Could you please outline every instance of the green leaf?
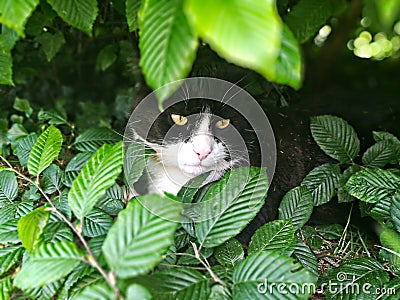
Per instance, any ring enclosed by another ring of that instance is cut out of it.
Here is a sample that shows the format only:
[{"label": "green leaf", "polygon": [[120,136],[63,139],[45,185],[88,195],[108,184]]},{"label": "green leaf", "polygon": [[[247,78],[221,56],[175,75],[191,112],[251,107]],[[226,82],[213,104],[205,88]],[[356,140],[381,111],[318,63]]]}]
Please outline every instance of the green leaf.
[{"label": "green leaf", "polygon": [[282,38],[282,42],[277,61],[276,77],[274,81],[283,84],[287,84],[297,89],[301,87],[302,79],[302,67],[301,52],[298,43],[287,25],[283,24]]},{"label": "green leaf", "polygon": [[390,211],[390,215],[394,225],[398,232],[400,232],[400,189],[392,198],[391,209],[388,211]]},{"label": "green leaf", "polygon": [[71,243],[74,239],[73,233],[72,233],[71,229],[67,226],[65,222],[53,222],[48,224],[45,228],[43,233],[44,239],[47,243],[51,243],[63,241],[71,241]]},{"label": "green leaf", "polygon": [[185,2],[185,12],[200,37],[206,42],[222,57],[240,66],[253,69],[263,75],[266,79],[274,81],[277,77],[277,59],[280,51],[282,28],[282,23],[276,8],[275,1],[270,0],[264,1],[253,0],[244,2],[239,0],[206,0],[190,0]]},{"label": "green leaf", "polygon": [[126,0],[126,16],[129,28],[129,31],[133,31],[137,29],[138,25],[138,12],[140,7],[141,1],[139,0]]},{"label": "green leaf", "polygon": [[[96,272],[93,272],[89,274],[80,279],[72,287],[69,293],[68,292],[69,296],[76,295],[77,295],[81,292],[86,288],[92,286],[102,283],[104,283],[104,279],[100,274]],[[97,295],[96,291],[93,293]]]},{"label": "green leaf", "polygon": [[7,27],[14,29],[20,36],[24,37],[24,26],[26,21],[33,11],[38,4],[40,0],[2,0],[0,3],[0,23],[7,25]]},{"label": "green leaf", "polygon": [[68,203],[68,189],[63,189],[61,193],[61,195],[58,195],[52,198],[52,200],[57,209],[69,220],[71,220],[72,216],[72,213]]},{"label": "green leaf", "polygon": [[28,133],[26,129],[20,124],[16,123],[12,125],[8,132],[7,137],[11,142],[12,146],[14,143],[14,142],[20,138],[25,136],[29,134]]},{"label": "green leaf", "polygon": [[29,213],[21,218],[18,222],[18,233],[24,247],[26,249],[30,252],[35,249],[38,243],[43,230],[47,224],[49,217],[50,213],[45,207],[41,207]]},{"label": "green leaf", "polygon": [[102,235],[107,233],[112,224],[113,221],[111,217],[106,213],[100,209],[96,208],[95,208],[91,211],[84,217],[83,222],[82,230],[84,235],[90,237],[94,237]]},{"label": "green leaf", "polygon": [[[72,300],[117,300],[117,298],[113,291],[109,285],[103,282],[102,283],[98,283],[96,284],[90,285],[85,288],[78,294],[73,297],[72,296]],[[131,298],[126,298],[129,299],[133,299]]]},{"label": "green leaf", "polygon": [[96,152],[102,145],[107,144],[114,144],[121,140],[121,137],[116,133],[110,129],[103,127],[96,128],[90,128],[78,136],[75,141],[75,146],[78,151],[85,152]]},{"label": "green leaf", "polygon": [[345,186],[350,177],[354,174],[361,170],[361,166],[354,164],[356,165],[352,165],[344,171],[339,180],[338,185],[338,192],[337,190],[338,196],[338,202],[341,203],[347,202],[351,202],[355,200],[355,198],[348,193],[345,188]]},{"label": "green leaf", "polygon": [[[195,58],[198,41],[196,34],[188,22],[182,10],[182,6],[183,0],[146,0],[140,10],[139,35],[140,33],[139,45],[141,56],[139,62],[147,82],[149,86],[156,90],[168,83],[185,78],[190,71]],[[174,85],[170,85],[166,88],[155,91],[159,99],[163,100],[173,92]]]},{"label": "green leaf", "polygon": [[106,191],[104,198],[100,199],[97,203],[96,206],[109,214],[118,214],[121,210],[125,208],[125,204],[123,201],[124,196],[124,192],[122,188],[117,184],[115,184]]},{"label": "green leaf", "polygon": [[242,245],[234,238],[232,238],[216,248],[214,252],[214,255],[217,260],[221,265],[228,266],[233,266],[238,262],[244,258],[244,251]]},{"label": "green leaf", "polygon": [[18,273],[14,280],[14,285],[22,289],[35,288],[51,282],[53,282],[63,277],[69,273],[84,259],[84,256],[73,242],[58,242],[56,243],[43,244],[36,249],[27,261],[23,264],[21,269]]},{"label": "green leaf", "polygon": [[78,176],[73,182],[72,187],[68,194],[68,200],[70,207],[74,214],[79,219],[81,219],[91,211],[96,203],[105,193],[107,189],[113,185],[122,168],[123,158],[123,148],[122,141],[113,146],[107,144],[102,146],[87,162]]},{"label": "green leaf", "polygon": [[125,179],[129,188],[132,188],[134,183],[136,183],[142,175],[146,165],[147,159],[145,151],[145,145],[138,141],[132,141],[126,148],[124,159],[124,173]]},{"label": "green leaf", "polygon": [[61,32],[53,34],[48,32],[44,32],[39,35],[35,37],[35,41],[39,42],[40,43],[42,47],[41,48],[45,54],[47,61],[50,62],[60,50],[62,46],[66,43],[64,36]]},{"label": "green leaf", "polygon": [[323,240],[315,228],[311,227],[312,226],[304,225],[300,230],[296,232],[296,236],[301,240],[303,241],[309,246],[313,249],[317,250],[321,248],[323,244]]},{"label": "green leaf", "polygon": [[306,186],[311,193],[313,198],[314,206],[318,206],[324,204],[328,202],[334,197],[336,193],[336,189],[340,178],[340,169],[338,165],[328,164],[324,164],[313,169],[309,173],[302,181],[301,185]]},{"label": "green leaf", "polygon": [[399,177],[388,171],[380,169],[364,169],[351,176],[346,185],[345,186],[346,190],[353,196],[363,201],[370,203],[376,203],[380,201],[385,198],[390,198],[396,191],[400,185],[400,177]]},{"label": "green leaf", "polygon": [[331,224],[327,225],[319,225],[315,227],[315,229],[318,233],[320,235],[325,239],[331,240],[335,239],[339,239],[342,235],[344,230],[343,226],[339,224]]},{"label": "green leaf", "polygon": [[[13,63],[12,59],[11,52],[5,52],[0,50],[0,84],[9,85],[14,86],[13,79],[12,80],[13,74],[12,69]],[[13,0],[8,0],[11,1]]]},{"label": "green leaf", "polygon": [[[195,266],[199,264],[199,260],[195,257],[195,252],[193,247],[190,247],[182,253],[184,253],[184,255],[179,257],[177,265],[193,265]],[[213,248],[207,248],[203,247],[200,251],[200,256],[202,259],[206,259],[210,257],[213,253]],[[174,252],[171,253],[176,253],[176,248]]]},{"label": "green leaf", "polygon": [[10,220],[9,220],[4,223],[0,224],[0,244],[17,243],[21,242],[18,235],[18,231],[17,227],[18,219],[12,219]]},{"label": "green leaf", "polygon": [[[387,256],[390,263],[397,267],[400,267],[400,233],[392,229],[385,227],[383,231],[380,234],[379,238],[382,245],[383,247],[385,247],[381,250],[387,252]],[[390,251],[385,250],[384,248],[390,249],[388,250]]]},{"label": "green leaf", "polygon": [[152,299],[151,295],[148,290],[144,287],[140,285],[136,284],[131,284],[127,289],[126,295],[127,299],[133,299],[150,300]]},{"label": "green leaf", "polygon": [[54,299],[54,297],[62,285],[63,283],[63,279],[56,281],[45,285],[40,287],[37,287],[33,289],[29,289],[24,291],[26,296],[28,296],[32,298],[33,299]]},{"label": "green leaf", "polygon": [[198,271],[184,267],[178,268],[169,268],[150,276],[140,276],[134,281],[145,287],[150,291],[154,299],[208,299],[208,295],[210,294],[210,290],[209,279]]},{"label": "green leaf", "polygon": [[13,150],[13,153],[18,156],[19,161],[20,163],[23,167],[27,167],[30,152],[33,146],[36,142],[38,138],[37,134],[35,133],[30,133],[30,134],[24,137],[20,138],[16,141],[16,145]]},{"label": "green leaf", "polygon": [[[342,264],[337,268],[331,270],[328,277],[324,281],[326,285],[330,284],[337,288],[331,289],[327,289],[326,292],[327,299],[345,299],[365,299],[370,299],[372,300],[377,298],[376,291],[389,281],[389,276],[382,265],[377,261],[371,258],[356,258],[347,263]],[[356,285],[359,286],[359,293],[352,293],[353,289]],[[363,289],[367,285],[374,288],[367,289]]]},{"label": "green leaf", "polygon": [[7,300],[10,298],[13,288],[12,279],[11,275],[0,279],[0,299]]},{"label": "green leaf", "polygon": [[344,120],[338,117],[329,115],[321,115],[323,116],[311,117],[310,125],[312,136],[320,148],[329,156],[343,163],[351,163],[354,158],[358,155],[360,148],[360,142],[353,128]]},{"label": "green leaf", "polygon": [[230,289],[226,286],[219,285],[215,285],[211,287],[211,293],[209,297],[207,298],[210,300],[228,300],[232,299],[232,297]]},{"label": "green leaf", "polygon": [[309,247],[304,242],[299,240],[300,241],[297,241],[296,247],[294,251],[294,255],[303,266],[304,268],[308,270],[313,277],[313,282],[316,282],[318,278],[318,264],[317,260],[315,256]]},{"label": "green leaf", "polygon": [[96,70],[99,70],[104,71],[110,67],[116,60],[118,58],[117,53],[117,49],[116,45],[112,44],[108,45],[101,49],[97,57],[96,66]]},{"label": "green leaf", "polygon": [[[283,291],[285,292],[285,299],[307,299],[313,292],[312,288],[310,292],[305,289],[302,294],[301,288],[295,295],[292,289],[288,289],[290,285],[298,286],[300,287],[304,284],[308,284],[313,282],[312,278],[308,271],[300,266],[297,262],[295,265],[293,259],[282,254],[278,251],[263,251],[248,256],[245,260],[240,262],[235,266],[233,274],[233,299],[267,299],[282,299]],[[283,284],[283,289],[278,288],[279,284]]]},{"label": "green leaf", "polygon": [[28,100],[27,99],[23,99],[16,97],[13,106],[13,108],[18,111],[25,113],[25,115],[28,119],[30,117],[33,111],[32,107],[30,105]]},{"label": "green leaf", "polygon": [[3,170],[1,171],[0,172],[0,203],[7,202],[5,203],[10,202],[16,198],[18,194],[18,183],[14,171]]},{"label": "green leaf", "polygon": [[379,141],[387,140],[391,141],[396,144],[400,144],[400,141],[395,135],[388,132],[385,132],[373,131],[373,137],[376,142],[381,142]]},{"label": "green leaf", "polygon": [[302,0],[297,2],[297,3],[284,18],[286,24],[290,27],[299,43],[303,43],[315,35],[322,26],[325,25],[328,20],[332,15],[333,11],[331,2],[327,0]]},{"label": "green leaf", "polygon": [[40,184],[41,187],[46,194],[52,194],[54,193],[61,188],[62,184],[61,185],[62,172],[58,166],[54,164],[52,164],[47,168],[46,168],[41,179]]},{"label": "green leaf", "polygon": [[67,116],[66,116],[65,112],[58,112],[53,110],[47,111],[41,109],[38,114],[38,120],[41,121],[48,121],[49,124],[58,125],[69,124],[67,120]]},{"label": "green leaf", "polygon": [[97,0],[65,0],[61,1],[55,0],[47,0],[47,1],[57,13],[65,22],[78,29],[86,33],[90,36],[92,35],[92,28],[98,12],[97,4]]},{"label": "green leaf", "polygon": [[294,228],[291,220],[275,220],[266,224],[259,228],[251,238],[248,250],[248,255],[255,253],[259,251],[270,250],[278,250],[282,253],[290,256],[293,251],[297,241],[294,235]]},{"label": "green leaf", "polygon": [[394,277],[392,280],[385,284],[383,288],[388,292],[380,299],[383,300],[394,300],[398,299],[398,296],[400,292],[400,277]]},{"label": "green leaf", "polygon": [[312,195],[308,189],[303,186],[299,186],[288,191],[281,201],[279,208],[279,219],[291,219],[293,223],[295,230],[301,228],[309,219],[312,213],[313,209],[313,200]]},{"label": "green leaf", "polygon": [[383,167],[391,161],[393,157],[394,153],[394,145],[391,141],[387,140],[383,140],[379,142],[378,142],[366,150],[367,151],[363,154],[362,161],[364,164],[370,167]]},{"label": "green leaf", "polygon": [[179,214],[182,208],[180,203],[163,198],[158,195],[146,195],[128,203],[127,208],[120,212],[117,220],[109,231],[103,246],[103,252],[110,268],[121,278],[131,277],[148,272],[162,259],[162,255],[173,242],[173,236],[178,224]]},{"label": "green leaf", "polygon": [[85,152],[83,153],[79,153],[71,159],[71,160],[66,167],[64,175],[62,179],[63,182],[66,186],[71,187],[72,183],[88,160],[93,154],[94,153],[89,152]]},{"label": "green leaf", "polygon": [[28,161],[28,170],[30,174],[34,176],[38,176],[44,170],[49,166],[58,155],[61,149],[63,138],[60,130],[55,127],[51,125],[40,135],[33,147],[30,153]]},{"label": "green leaf", "polygon": [[238,234],[255,216],[263,204],[268,190],[268,181],[265,169],[253,167],[247,168],[243,167],[234,169],[224,175],[222,179],[211,187],[206,194],[199,208],[199,216],[195,224],[196,236],[200,244],[206,247],[212,247],[220,245],[232,237]]},{"label": "green leaf", "polygon": [[[12,246],[5,247],[0,249],[0,274],[2,275],[8,271],[12,267],[20,260],[24,252],[24,248],[19,245],[10,245]],[[0,299],[2,299],[1,294],[0,295]]]}]

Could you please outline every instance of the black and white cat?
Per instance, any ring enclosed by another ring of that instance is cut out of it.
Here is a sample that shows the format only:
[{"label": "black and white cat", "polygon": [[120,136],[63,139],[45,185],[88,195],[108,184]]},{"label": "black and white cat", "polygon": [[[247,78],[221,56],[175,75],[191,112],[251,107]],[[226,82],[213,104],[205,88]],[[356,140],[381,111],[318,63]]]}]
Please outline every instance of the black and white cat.
[{"label": "black and white cat", "polygon": [[135,186],[135,190],[140,194],[147,193],[159,193],[168,192],[176,195],[181,188],[191,179],[201,174],[211,172],[204,184],[221,178],[225,172],[234,167],[254,165],[259,164],[259,145],[253,130],[251,126],[241,114],[230,106],[218,101],[202,99],[192,99],[185,101],[181,101],[169,107],[156,117],[152,123],[146,137],[139,136],[145,144],[156,152],[150,156],[144,176]]}]

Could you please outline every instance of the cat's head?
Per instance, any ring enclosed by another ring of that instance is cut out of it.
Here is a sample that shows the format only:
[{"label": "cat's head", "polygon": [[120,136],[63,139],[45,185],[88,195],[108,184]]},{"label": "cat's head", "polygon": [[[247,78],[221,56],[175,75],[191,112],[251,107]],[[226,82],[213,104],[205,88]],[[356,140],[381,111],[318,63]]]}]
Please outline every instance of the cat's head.
[{"label": "cat's head", "polygon": [[249,149],[254,151],[256,138],[252,135],[251,127],[238,111],[223,103],[211,100],[197,99],[192,99],[187,101],[182,101],[167,108],[154,121],[145,139],[148,144],[156,151],[158,159],[166,168],[175,168],[193,177],[209,171],[224,172],[232,167],[249,165]]}]

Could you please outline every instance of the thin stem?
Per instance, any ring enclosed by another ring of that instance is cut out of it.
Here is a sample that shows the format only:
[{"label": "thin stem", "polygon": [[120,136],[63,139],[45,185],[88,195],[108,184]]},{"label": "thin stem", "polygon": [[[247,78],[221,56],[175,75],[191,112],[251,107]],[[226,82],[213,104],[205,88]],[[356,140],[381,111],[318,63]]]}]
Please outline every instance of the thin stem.
[{"label": "thin stem", "polygon": [[200,256],[200,252],[199,249],[195,243],[191,242],[192,246],[194,250],[195,256],[200,263],[204,266],[214,280],[215,281],[224,286],[226,286],[226,285],[212,270],[210,265],[206,259],[203,261]]},{"label": "thin stem", "polygon": [[106,272],[100,265],[97,261],[92,251],[86,241],[82,235],[73,224],[73,223],[66,218],[57,208],[49,197],[42,189],[39,184],[35,182],[18,171],[14,169],[12,165],[2,156],[0,154],[0,158],[6,163],[9,168],[21,178],[34,185],[39,191],[50,205],[53,211],[57,213],[62,219],[73,231],[79,239],[86,250],[88,254],[88,262],[91,266],[95,267],[108,283],[113,289],[116,294],[120,296],[120,293],[116,286],[115,282]]}]

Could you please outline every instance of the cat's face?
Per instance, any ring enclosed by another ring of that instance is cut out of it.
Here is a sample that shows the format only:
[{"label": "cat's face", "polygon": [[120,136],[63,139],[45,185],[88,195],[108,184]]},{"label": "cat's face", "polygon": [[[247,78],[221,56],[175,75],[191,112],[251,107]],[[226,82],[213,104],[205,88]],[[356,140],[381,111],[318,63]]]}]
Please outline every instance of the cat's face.
[{"label": "cat's face", "polygon": [[248,148],[254,148],[253,142],[255,138],[251,136],[251,127],[241,115],[229,106],[219,102],[201,99],[193,99],[173,105],[165,110],[156,120],[153,124],[146,139],[157,153],[158,158],[166,168],[175,168],[193,177],[209,171],[224,172],[232,167],[243,165],[249,165],[249,159]]}]

